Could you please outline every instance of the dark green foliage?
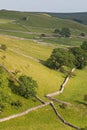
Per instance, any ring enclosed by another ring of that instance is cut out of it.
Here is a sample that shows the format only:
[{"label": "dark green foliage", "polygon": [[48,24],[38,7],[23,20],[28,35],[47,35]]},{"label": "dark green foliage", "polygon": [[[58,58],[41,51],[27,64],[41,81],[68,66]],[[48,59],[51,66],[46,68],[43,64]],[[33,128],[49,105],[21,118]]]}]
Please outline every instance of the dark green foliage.
[{"label": "dark green foliage", "polygon": [[4,50],[5,52],[7,48],[8,47],[4,44],[1,44],[0,47],[0,49]]},{"label": "dark green foliage", "polygon": [[71,36],[71,32],[70,32],[69,28],[62,28],[61,30],[57,29],[54,30],[54,32],[55,34],[60,36],[63,37],[70,37]]},{"label": "dark green foliage", "polygon": [[0,67],[0,87],[2,87],[3,88],[8,86],[8,76],[6,72],[4,71],[2,67]]},{"label": "dark green foliage", "polygon": [[80,33],[80,36],[84,37],[85,35],[85,33]]},{"label": "dark green foliage", "polygon": [[59,34],[60,32],[60,30],[59,29],[55,29],[54,32],[55,34]]},{"label": "dark green foliage", "polygon": [[46,62],[46,65],[51,68],[54,69],[58,69],[64,65],[69,67],[73,67],[74,65],[75,59],[73,54],[72,54],[67,50],[65,50],[61,48],[58,48],[54,49],[50,57]]},{"label": "dark green foliage", "polygon": [[59,104],[60,108],[65,109],[66,109],[67,105],[67,104],[64,103],[60,105]]},{"label": "dark green foliage", "polygon": [[35,96],[36,94],[36,90],[37,86],[38,86],[36,81],[32,79],[32,78],[25,75],[19,77],[19,82],[20,80],[21,84],[18,88],[19,95],[24,96],[22,97],[28,98],[32,96]]},{"label": "dark green foliage", "polygon": [[75,57],[75,66],[79,69],[80,69],[84,68],[87,64],[87,53],[84,52],[84,50],[78,47],[74,47],[70,49],[70,51]]},{"label": "dark green foliage", "polygon": [[87,51],[87,41],[84,41],[81,46],[82,49]]},{"label": "dark green foliage", "polygon": [[30,19],[27,17],[23,17],[23,20],[28,21]]},{"label": "dark green foliage", "polygon": [[62,28],[60,33],[62,37],[70,37],[71,36],[71,32],[70,32],[69,28]]},{"label": "dark green foliage", "polygon": [[46,37],[46,35],[45,34],[41,34],[41,37]]},{"label": "dark green foliage", "polygon": [[48,58],[46,62],[46,66],[47,66],[51,68],[56,70],[61,68],[62,66],[66,66],[71,68],[75,66],[76,68],[80,69],[84,68],[87,64],[87,52],[86,52],[82,49],[79,47],[72,47],[74,48],[70,48],[69,50],[61,49],[63,48],[58,48],[54,49],[49,59]]},{"label": "dark green foliage", "polygon": [[22,102],[19,100],[11,102],[11,105],[17,107],[17,108],[22,107]]}]

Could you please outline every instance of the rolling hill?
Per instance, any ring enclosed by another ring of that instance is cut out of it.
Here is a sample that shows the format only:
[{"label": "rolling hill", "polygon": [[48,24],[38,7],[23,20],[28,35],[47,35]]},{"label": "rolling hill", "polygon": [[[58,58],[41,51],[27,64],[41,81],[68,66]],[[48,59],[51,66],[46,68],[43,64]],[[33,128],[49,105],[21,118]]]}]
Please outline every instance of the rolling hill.
[{"label": "rolling hill", "polygon": [[49,15],[60,18],[66,19],[70,19],[79,23],[87,25],[87,12],[79,12],[77,13],[48,13]]},{"label": "rolling hill", "polygon": [[[18,75],[14,76],[17,78],[21,75],[26,75],[31,77],[38,82],[38,86],[37,91],[37,95],[46,102],[50,101],[45,97],[47,94],[55,92],[59,90],[64,80],[65,80],[66,74],[59,71],[52,70],[41,63],[47,59],[48,59],[54,48],[59,47],[67,48],[68,47],[81,45],[84,40],[87,40],[87,26],[70,20],[66,20],[54,17],[45,13],[41,13],[23,12],[14,11],[0,10],[0,45],[2,44],[6,45],[7,49],[5,51],[0,49],[0,64],[3,64],[10,72],[14,73],[15,71],[19,71]],[[57,102],[53,103],[56,107],[56,109],[59,113],[65,120],[67,122],[71,123],[80,128],[85,128],[87,125],[87,103],[84,99],[84,95],[86,95],[87,87],[87,67],[82,70],[76,70],[65,87],[64,92],[59,95],[55,96],[56,99],[62,101],[69,103],[71,105],[67,105],[63,106]],[[3,122],[0,122],[0,130],[27,130],[73,130],[73,128],[68,126],[61,122],[61,121],[56,115],[53,110],[49,105],[31,112],[26,115]],[[0,94],[4,94],[4,102],[5,108],[0,113],[0,119],[8,116],[20,113],[27,110],[27,109],[41,105],[41,102],[35,98],[26,99],[12,92],[12,90],[9,86],[4,89],[0,87]],[[65,27],[69,27],[72,34],[70,38],[61,37],[53,37],[53,31],[57,28],[62,28]],[[11,106],[11,101],[17,101],[21,101],[22,105],[21,107],[17,107]],[[78,36],[82,32],[86,33],[84,37]],[[41,34],[45,34],[46,36],[45,38],[41,37]],[[2,99],[0,95],[0,102]]]}]

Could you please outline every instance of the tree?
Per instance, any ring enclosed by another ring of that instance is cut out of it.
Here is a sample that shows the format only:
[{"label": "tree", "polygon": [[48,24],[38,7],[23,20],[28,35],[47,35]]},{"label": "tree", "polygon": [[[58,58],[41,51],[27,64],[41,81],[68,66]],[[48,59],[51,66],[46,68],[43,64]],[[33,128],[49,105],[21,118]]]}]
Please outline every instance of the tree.
[{"label": "tree", "polygon": [[7,48],[8,47],[4,44],[1,44],[0,47],[0,49],[4,50],[5,52]]},{"label": "tree", "polygon": [[39,36],[43,37],[46,37],[46,35],[44,33]]},{"label": "tree", "polygon": [[84,50],[86,50],[87,52],[87,41],[84,41],[80,47]]},{"label": "tree", "polygon": [[84,68],[87,64],[87,53],[85,52],[84,51],[84,50],[79,47],[74,47],[70,49],[70,51],[75,57],[75,64],[76,68],[80,69]]},{"label": "tree", "polygon": [[60,30],[59,29],[55,29],[54,32],[56,34],[60,34]]},{"label": "tree", "polygon": [[61,48],[58,48],[54,49],[49,59],[47,59],[46,64],[47,66],[53,69],[58,69],[62,67],[64,65],[69,67],[73,67],[74,65],[74,63],[75,59],[73,54],[72,54],[67,50],[65,50]]},{"label": "tree", "polygon": [[70,37],[71,35],[70,29],[68,28],[62,28],[60,33],[62,37]]},{"label": "tree", "polygon": [[83,33],[80,33],[80,36],[85,37],[85,33],[81,32]]},{"label": "tree", "polygon": [[23,75],[19,77],[19,81],[22,83],[17,87],[18,89],[18,91],[19,95],[24,96],[22,97],[28,98],[32,96],[35,96],[36,94],[36,90],[37,86],[38,86],[36,81],[32,79],[32,78],[25,75]]}]

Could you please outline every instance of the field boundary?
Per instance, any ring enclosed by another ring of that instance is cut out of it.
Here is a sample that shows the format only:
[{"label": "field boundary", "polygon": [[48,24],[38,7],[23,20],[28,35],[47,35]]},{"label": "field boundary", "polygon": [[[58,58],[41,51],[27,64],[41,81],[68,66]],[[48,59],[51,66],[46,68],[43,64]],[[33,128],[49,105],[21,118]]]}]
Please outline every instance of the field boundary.
[{"label": "field boundary", "polygon": [[[31,112],[44,107],[50,105],[54,112],[58,118],[58,120],[59,118],[61,122],[66,125],[75,129],[80,130],[80,128],[77,128],[79,127],[73,125],[73,124],[66,122],[58,112],[56,109],[55,105],[54,105],[53,101],[55,101],[55,100],[48,102],[43,101],[39,96],[36,96],[36,100],[37,98],[41,103],[41,105],[33,107],[34,108],[30,108],[25,111],[18,114],[14,114],[10,116],[2,118],[0,118],[0,122],[8,121],[9,120],[19,117],[23,116]],[[60,88],[60,90],[54,93],[52,93],[45,96],[48,98],[52,96],[57,95],[63,92],[64,88],[66,84],[69,80],[71,76],[71,73],[74,72],[75,68],[74,67],[65,79],[63,83]],[[14,77],[14,76],[4,65],[0,64],[0,65],[13,79],[20,84],[22,83],[17,79]]]}]

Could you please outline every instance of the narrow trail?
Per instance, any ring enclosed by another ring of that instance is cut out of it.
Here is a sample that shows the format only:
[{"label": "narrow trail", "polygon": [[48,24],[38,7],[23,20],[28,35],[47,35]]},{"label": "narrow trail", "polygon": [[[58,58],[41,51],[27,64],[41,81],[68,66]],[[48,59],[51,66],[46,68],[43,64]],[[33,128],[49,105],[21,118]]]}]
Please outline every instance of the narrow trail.
[{"label": "narrow trail", "polygon": [[40,35],[40,33],[27,31],[24,31],[12,30],[0,29],[0,31],[10,32],[17,33],[29,34],[33,34]]},{"label": "narrow trail", "polygon": [[12,52],[22,56],[33,60],[39,63],[40,63],[40,60],[37,59],[31,56],[27,55],[24,54],[13,49],[9,48],[7,49],[10,50]]},{"label": "narrow trail", "polygon": [[[2,118],[0,118],[0,122],[8,121],[9,120],[19,117],[23,116],[31,112],[44,107],[50,105],[56,115],[60,121],[64,124],[77,130],[79,130],[81,129],[76,126],[70,123],[66,122],[58,112],[53,102],[54,101],[47,102],[43,101],[40,97],[36,96],[36,100],[37,98],[42,104],[38,106],[30,108],[25,111],[18,114],[14,114],[10,116]],[[0,64],[0,65],[13,79],[20,84],[22,83],[17,79],[14,77],[14,76],[4,65]],[[62,87],[66,87],[65,86],[68,81],[70,77],[70,73],[66,78],[63,84],[62,85],[60,90],[58,90],[63,92],[64,88],[62,90]],[[49,94],[45,96],[50,97],[48,95],[52,96],[51,95],[53,96],[53,94]],[[76,69],[72,69],[72,71],[70,72],[72,72]]]}]

